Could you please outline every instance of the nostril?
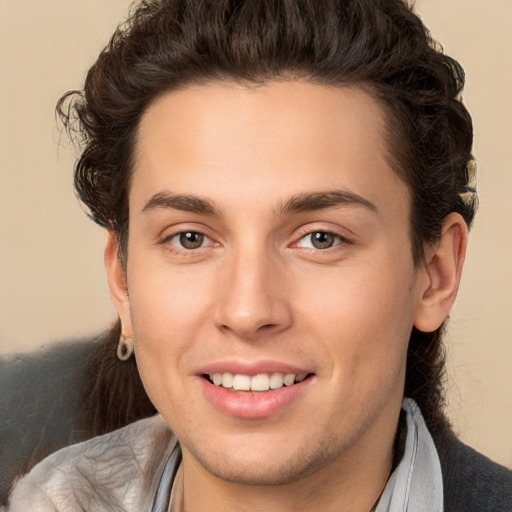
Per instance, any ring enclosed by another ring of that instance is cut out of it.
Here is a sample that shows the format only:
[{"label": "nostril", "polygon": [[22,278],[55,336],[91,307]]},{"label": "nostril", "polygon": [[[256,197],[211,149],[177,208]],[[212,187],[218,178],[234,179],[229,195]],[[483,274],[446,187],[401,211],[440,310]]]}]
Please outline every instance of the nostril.
[{"label": "nostril", "polygon": [[269,330],[274,328],[278,325],[274,323],[268,323],[263,325],[258,328],[259,331],[264,330]]}]

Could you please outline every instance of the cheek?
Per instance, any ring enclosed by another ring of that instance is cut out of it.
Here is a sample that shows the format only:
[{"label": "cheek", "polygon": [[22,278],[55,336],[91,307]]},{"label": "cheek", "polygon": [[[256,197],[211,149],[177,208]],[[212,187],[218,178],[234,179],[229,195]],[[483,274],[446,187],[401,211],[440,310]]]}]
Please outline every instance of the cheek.
[{"label": "cheek", "polygon": [[[171,270],[165,264],[150,262],[145,265],[140,265],[129,281],[131,315],[135,330],[144,337],[146,342],[164,346],[168,344],[171,340],[176,341],[177,337],[186,338],[189,333],[197,328],[197,322],[206,315],[206,311],[214,299],[215,285],[211,282],[214,275],[209,269],[196,267],[192,273],[186,266],[182,269],[176,267]],[[133,261],[134,268],[137,268],[137,261]],[[146,271],[140,272],[140,268],[145,267]]]},{"label": "cheek", "polygon": [[195,356],[206,348],[200,340],[213,340],[212,308],[215,304],[217,285],[215,279],[219,272],[212,271],[211,267],[198,265],[191,271],[189,266],[170,268],[158,258],[151,259],[151,255],[145,254],[140,255],[134,250],[131,254],[131,265],[128,269],[131,318],[134,330],[135,348],[139,372],[148,394],[160,413],[164,414],[169,409],[189,405],[191,397],[185,388],[188,384],[183,377],[188,375]]},{"label": "cheek", "polygon": [[202,285],[198,282],[180,278],[179,272],[170,276],[168,271],[153,266],[152,271],[134,272],[129,280],[130,312],[134,333],[136,355],[139,372],[150,397],[156,406],[162,399],[162,395],[168,395],[171,388],[180,386],[178,376],[184,373],[185,357],[198,333],[200,318],[205,316],[204,309],[200,306]]},{"label": "cheek", "polygon": [[325,278],[314,276],[304,286],[304,291],[296,295],[303,298],[297,300],[298,311],[296,316],[304,331],[314,333],[314,338],[332,362],[331,368],[333,372],[342,372],[348,380],[358,373],[370,374],[393,372],[404,363],[407,346],[413,323],[414,299],[412,289],[412,270],[407,271],[407,266],[399,267],[406,270],[399,275],[394,272],[386,272],[386,268],[397,268],[384,265],[364,265],[359,268],[342,269]]}]

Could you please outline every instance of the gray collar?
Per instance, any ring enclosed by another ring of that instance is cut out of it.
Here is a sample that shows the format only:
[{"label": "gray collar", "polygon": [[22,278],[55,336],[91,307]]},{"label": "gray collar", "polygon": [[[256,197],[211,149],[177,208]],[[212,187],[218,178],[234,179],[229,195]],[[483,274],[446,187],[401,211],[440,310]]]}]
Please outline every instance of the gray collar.
[{"label": "gray collar", "polygon": [[170,453],[160,478],[152,507],[150,512],[167,512],[170,504],[173,484],[181,462],[181,449],[179,443],[174,440],[173,439],[174,445]]},{"label": "gray collar", "polygon": [[400,462],[391,475],[374,512],[443,512],[443,488],[441,466],[435,445],[418,406],[412,399],[405,398],[402,404],[402,408],[406,413],[407,433],[404,453]]}]

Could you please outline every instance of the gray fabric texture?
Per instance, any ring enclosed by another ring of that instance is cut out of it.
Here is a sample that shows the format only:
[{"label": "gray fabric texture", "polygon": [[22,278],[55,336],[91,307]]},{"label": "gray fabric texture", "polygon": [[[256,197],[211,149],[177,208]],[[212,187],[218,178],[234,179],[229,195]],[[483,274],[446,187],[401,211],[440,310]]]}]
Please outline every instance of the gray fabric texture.
[{"label": "gray fabric texture", "polygon": [[407,434],[405,448],[401,461],[391,475],[374,512],[443,512],[443,487],[441,467],[436,448],[419,409],[416,403],[410,399],[404,399],[402,407],[406,412],[407,426]]},{"label": "gray fabric texture", "polygon": [[137,512],[150,511],[157,491],[158,483],[166,462],[176,442],[160,415],[138,421],[111,433],[59,450],[34,467],[31,472],[18,482],[8,508],[8,512],[72,512],[77,511],[100,512]]}]

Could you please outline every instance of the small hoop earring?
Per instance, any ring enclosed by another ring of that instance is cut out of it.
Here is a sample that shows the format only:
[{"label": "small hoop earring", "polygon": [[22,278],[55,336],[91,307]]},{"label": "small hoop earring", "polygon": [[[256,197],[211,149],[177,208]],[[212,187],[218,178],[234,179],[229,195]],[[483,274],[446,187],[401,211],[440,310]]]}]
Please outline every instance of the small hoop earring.
[{"label": "small hoop earring", "polygon": [[118,344],[117,351],[117,356],[119,360],[123,361],[127,361],[132,355],[134,351],[134,342],[133,337],[127,337],[121,334]]}]

